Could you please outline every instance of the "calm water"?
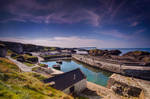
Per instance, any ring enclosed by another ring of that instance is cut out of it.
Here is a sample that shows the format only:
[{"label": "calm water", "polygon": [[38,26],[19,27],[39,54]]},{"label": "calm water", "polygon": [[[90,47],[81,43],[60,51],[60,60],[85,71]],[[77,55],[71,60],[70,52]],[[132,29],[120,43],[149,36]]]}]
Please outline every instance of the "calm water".
[{"label": "calm water", "polygon": [[[69,61],[63,61],[63,64],[61,66],[61,71],[65,72],[78,68],[80,68],[83,73],[87,76],[87,80],[94,83],[104,86],[108,85],[107,84],[107,82],[109,78],[110,75],[111,77],[111,73],[104,71],[98,70],[87,65],[83,64],[80,63],[76,61],[71,60]],[[53,61],[48,61],[50,62],[41,62],[45,64],[46,64],[50,67],[53,67],[51,66],[57,63]]]}]

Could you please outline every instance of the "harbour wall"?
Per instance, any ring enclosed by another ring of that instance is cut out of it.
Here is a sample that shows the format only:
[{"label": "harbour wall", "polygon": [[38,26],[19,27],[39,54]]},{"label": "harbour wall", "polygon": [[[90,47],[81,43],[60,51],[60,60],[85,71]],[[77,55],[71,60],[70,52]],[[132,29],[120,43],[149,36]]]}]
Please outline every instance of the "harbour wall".
[{"label": "harbour wall", "polygon": [[133,77],[135,77],[143,79],[150,80],[150,68],[149,66],[145,67],[141,66],[128,66],[117,64],[110,63],[102,60],[102,61],[97,59],[93,57],[88,56],[90,55],[84,55],[74,54],[73,53],[72,58],[76,60],[87,64],[93,67],[105,70],[112,72],[121,74]]}]

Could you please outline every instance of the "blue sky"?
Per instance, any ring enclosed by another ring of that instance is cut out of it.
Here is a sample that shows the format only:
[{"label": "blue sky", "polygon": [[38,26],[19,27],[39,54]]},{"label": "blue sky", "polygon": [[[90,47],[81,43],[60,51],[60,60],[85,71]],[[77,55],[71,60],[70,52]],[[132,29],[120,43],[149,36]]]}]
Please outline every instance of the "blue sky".
[{"label": "blue sky", "polygon": [[80,47],[95,46],[99,48],[133,48],[146,47],[150,47],[150,39],[149,41],[150,35],[150,5],[149,7],[150,1],[148,0],[0,0],[0,40],[20,42],[41,45],[49,46],[70,47]]}]

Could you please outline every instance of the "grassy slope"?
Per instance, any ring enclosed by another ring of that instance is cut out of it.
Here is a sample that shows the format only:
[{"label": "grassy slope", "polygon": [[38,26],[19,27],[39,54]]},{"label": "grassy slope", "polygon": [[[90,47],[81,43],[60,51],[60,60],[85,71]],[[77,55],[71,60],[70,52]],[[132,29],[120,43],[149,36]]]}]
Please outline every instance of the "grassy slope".
[{"label": "grassy slope", "polygon": [[0,99],[71,99],[73,98],[69,96],[60,91],[56,90],[41,82],[40,79],[41,81],[44,77],[38,74],[32,73],[22,73],[16,65],[7,59],[3,58],[0,58]]}]

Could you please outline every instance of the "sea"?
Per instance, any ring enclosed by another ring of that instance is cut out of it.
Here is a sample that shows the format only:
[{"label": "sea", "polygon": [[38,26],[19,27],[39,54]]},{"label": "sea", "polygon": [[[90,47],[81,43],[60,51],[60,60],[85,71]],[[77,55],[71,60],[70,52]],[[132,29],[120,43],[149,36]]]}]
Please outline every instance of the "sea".
[{"label": "sea", "polygon": [[121,51],[122,52],[121,55],[122,55],[128,52],[133,51],[143,51],[150,52],[150,48],[101,48],[99,49],[108,50],[113,50],[117,49]]}]

